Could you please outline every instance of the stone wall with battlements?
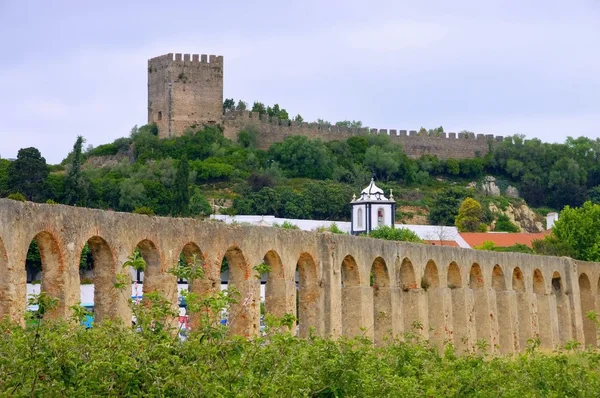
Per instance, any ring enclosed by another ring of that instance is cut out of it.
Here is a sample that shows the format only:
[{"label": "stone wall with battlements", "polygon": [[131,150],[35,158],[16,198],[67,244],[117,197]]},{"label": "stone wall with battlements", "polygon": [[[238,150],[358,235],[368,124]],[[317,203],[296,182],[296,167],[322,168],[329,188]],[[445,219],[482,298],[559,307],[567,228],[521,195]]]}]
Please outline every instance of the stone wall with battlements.
[{"label": "stone wall with battlements", "polygon": [[223,98],[223,56],[201,54],[170,54],[148,59],[148,123],[157,123],[160,137],[181,136],[189,126],[221,123]]},{"label": "stone wall with battlements", "polygon": [[223,115],[223,57],[214,55],[182,54],[169,54],[149,59],[148,64],[148,123],[157,123],[160,137],[182,136],[189,127],[209,124],[220,124],[227,138],[236,141],[238,133],[243,129],[252,128],[258,132],[258,147],[266,150],[274,143],[283,141],[287,136],[300,135],[312,138],[319,138],[325,141],[344,140],[355,135],[384,134],[391,136],[392,141],[403,145],[405,152],[410,156],[416,158],[426,154],[435,155],[442,159],[455,158],[472,158],[487,153],[495,142],[502,141],[502,137],[490,135],[461,133],[444,133],[434,136],[419,134],[416,130],[376,129],[341,129],[335,126],[320,126],[314,124],[275,120],[271,120],[265,115],[261,118],[251,112],[229,112]]},{"label": "stone wall with battlements", "polygon": [[287,136],[300,135],[312,138],[319,138],[325,141],[344,140],[356,135],[380,134],[389,135],[393,142],[403,145],[405,152],[410,156],[416,158],[426,154],[437,155],[440,159],[457,158],[472,158],[478,155],[484,156],[495,142],[502,141],[504,137],[491,135],[462,133],[442,133],[438,135],[423,135],[414,130],[378,129],[356,129],[340,128],[336,126],[320,126],[315,123],[305,123],[291,122],[287,120],[269,119],[267,115],[260,116],[256,113],[245,111],[233,111],[225,114],[223,118],[224,133],[227,138],[236,141],[238,132],[243,129],[253,129],[259,132],[257,146],[262,149],[267,149],[274,143],[283,141]]},{"label": "stone wall with battlements", "polygon": [[181,218],[158,217],[57,205],[38,204],[0,198],[0,316],[22,323],[27,305],[25,260],[32,238],[37,241],[42,260],[42,290],[59,301],[47,316],[71,318],[70,308],[80,300],[79,262],[82,249],[87,242],[94,258],[95,321],[114,318],[130,323],[132,314],[127,304],[128,296],[114,286],[120,275],[132,276],[122,267],[137,246],[146,262],[143,293],[158,291],[177,306],[177,279],[168,270],[177,264],[181,253],[187,258],[201,258],[207,277],[190,284],[189,290],[201,295],[214,294],[220,287],[222,261],[225,257],[229,265],[229,285],[240,291],[239,303],[229,310],[231,333],[249,337],[259,334],[260,308],[260,282],[255,276],[255,266],[264,262],[271,267],[265,288],[265,311],[276,316],[292,313],[299,318],[299,336],[308,337],[312,328],[314,334],[332,338],[361,335],[383,345],[388,337],[401,337],[406,332],[418,333],[438,348],[452,342],[459,352],[475,352],[480,341],[486,341],[493,354],[508,354],[524,351],[530,338],[539,338],[543,350],[551,351],[573,340],[597,347],[599,341],[593,324],[584,318],[587,311],[600,310],[600,264],[575,261],[569,258],[493,252],[381,240],[371,238],[264,227],[237,225]]}]

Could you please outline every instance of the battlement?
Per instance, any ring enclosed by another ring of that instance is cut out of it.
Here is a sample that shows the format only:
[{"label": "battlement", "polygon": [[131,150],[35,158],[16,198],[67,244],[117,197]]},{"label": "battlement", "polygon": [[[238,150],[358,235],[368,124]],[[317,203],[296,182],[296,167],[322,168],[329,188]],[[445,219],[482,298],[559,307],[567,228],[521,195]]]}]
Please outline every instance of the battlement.
[{"label": "battlement", "polygon": [[467,132],[444,132],[440,133],[420,132],[416,130],[394,129],[360,128],[353,129],[334,125],[320,125],[316,123],[297,122],[275,118],[269,118],[267,114],[260,115],[256,112],[244,111],[230,111],[223,116],[226,125],[246,126],[250,125],[262,132],[267,130],[272,131],[274,126],[281,134],[288,136],[295,135],[304,135],[322,139],[328,141],[337,139],[342,140],[355,135],[388,135],[394,140],[404,144],[425,139],[429,141],[441,143],[446,142],[471,141],[486,145],[485,152],[487,152],[487,142],[499,142],[504,140],[504,136],[496,136],[492,134],[478,134]]},{"label": "battlement", "polygon": [[247,111],[234,111],[223,114],[223,56],[200,54],[169,53],[148,60],[148,122],[158,125],[160,137],[180,136],[191,126],[211,125],[220,124],[223,128],[225,137],[235,141],[239,132],[244,129],[251,128],[257,131],[257,146],[262,149],[267,149],[273,144],[293,135],[300,135],[325,141],[344,140],[354,136],[383,135],[389,136],[392,142],[402,145],[407,155],[416,158],[426,154],[437,156],[441,159],[458,158],[471,158],[487,154],[497,142],[503,141],[504,137],[487,134],[478,134],[463,132],[433,133],[402,129],[348,128],[331,125],[320,125],[316,123],[299,123],[288,120],[281,120]]},{"label": "battlement", "polygon": [[195,65],[216,66],[223,67],[223,56],[200,54],[169,53],[167,54],[155,57],[148,60],[148,64],[149,68],[155,68],[166,67],[170,65],[193,66]]}]

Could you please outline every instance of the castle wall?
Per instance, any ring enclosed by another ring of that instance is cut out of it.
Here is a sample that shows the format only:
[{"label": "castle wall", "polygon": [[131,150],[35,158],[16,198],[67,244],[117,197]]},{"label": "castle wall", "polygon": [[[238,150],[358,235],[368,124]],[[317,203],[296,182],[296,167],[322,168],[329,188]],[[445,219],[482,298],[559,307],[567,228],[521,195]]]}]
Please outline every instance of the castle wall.
[{"label": "castle wall", "polygon": [[600,263],[585,263],[566,258],[482,251],[380,240],[368,238],[202,221],[180,218],[155,217],[58,205],[39,204],[0,199],[0,316],[22,323],[27,303],[25,261],[30,241],[35,238],[42,254],[42,290],[59,300],[49,316],[67,318],[80,297],[79,259],[84,243],[89,242],[94,259],[95,316],[97,321],[114,318],[131,323],[131,313],[127,305],[128,286],[125,295],[114,286],[119,274],[131,276],[122,266],[137,246],[147,263],[143,286],[144,292],[159,291],[176,306],[177,299],[177,279],[167,271],[177,264],[180,252],[202,259],[207,278],[192,283],[188,289],[198,294],[211,294],[219,288],[221,260],[226,257],[230,267],[229,284],[241,293],[240,302],[230,309],[232,333],[251,337],[259,333],[260,284],[252,267],[264,262],[270,265],[266,289],[266,312],[280,314],[298,311],[300,337],[306,337],[311,329],[323,337],[363,335],[383,345],[388,336],[401,338],[407,332],[419,334],[439,348],[452,342],[459,352],[477,351],[478,342],[486,341],[491,353],[506,354],[525,351],[529,338],[539,338],[542,349],[550,351],[562,347],[572,339],[596,347],[598,342],[594,325],[585,319],[586,312],[599,308]]},{"label": "castle wall", "polygon": [[258,148],[267,149],[274,143],[283,141],[287,136],[300,135],[310,138],[319,138],[325,141],[344,140],[356,135],[379,134],[389,135],[393,142],[403,145],[405,152],[414,159],[427,154],[435,155],[442,159],[457,158],[471,158],[488,153],[494,142],[502,141],[503,137],[482,134],[448,133],[433,136],[420,134],[416,131],[389,129],[346,129],[333,126],[319,126],[314,123],[298,123],[287,121],[271,120],[265,115],[261,118],[250,112],[229,112],[223,116],[223,57],[214,55],[182,54],[171,53],[150,59],[148,63],[148,123],[156,123],[159,130],[159,136],[163,138],[183,135],[187,128],[207,124],[222,124],[226,138],[236,141],[238,133],[244,129],[252,128],[258,132]]},{"label": "castle wall", "polygon": [[160,137],[179,136],[183,134],[187,128],[193,125],[216,124],[221,122],[223,97],[223,56],[201,54],[169,54],[153,58],[148,61],[148,123],[157,123]]},{"label": "castle wall", "polygon": [[416,131],[389,129],[356,129],[340,128],[336,126],[319,126],[315,123],[299,123],[275,119],[269,120],[266,114],[260,118],[258,114],[246,111],[233,111],[224,115],[223,120],[224,136],[236,142],[239,131],[246,129],[252,129],[259,132],[257,146],[261,149],[267,149],[274,143],[283,141],[287,137],[295,135],[305,136],[309,138],[319,138],[324,141],[345,140],[353,136],[376,134],[388,135],[394,143],[401,144],[406,154],[411,157],[416,158],[426,154],[437,155],[439,159],[461,158],[472,158],[478,155],[484,156],[495,142],[502,141],[504,137],[491,135],[458,133],[442,133],[437,136],[420,134]]}]

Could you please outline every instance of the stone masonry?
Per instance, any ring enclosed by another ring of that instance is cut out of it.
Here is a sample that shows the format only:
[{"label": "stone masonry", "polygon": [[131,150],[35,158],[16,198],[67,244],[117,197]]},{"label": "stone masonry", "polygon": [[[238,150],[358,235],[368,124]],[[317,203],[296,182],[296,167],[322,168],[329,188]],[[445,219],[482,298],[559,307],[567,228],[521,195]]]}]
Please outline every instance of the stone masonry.
[{"label": "stone masonry", "polygon": [[439,347],[451,341],[462,352],[475,350],[477,340],[486,340],[494,353],[505,354],[523,351],[530,337],[539,337],[543,349],[552,350],[573,339],[595,347],[598,343],[594,325],[583,316],[590,310],[600,310],[600,264],[579,262],[571,259],[510,253],[502,253],[378,240],[367,238],[264,227],[234,225],[180,218],[165,218],[55,205],[38,204],[0,199],[0,315],[21,323],[26,306],[26,283],[25,258],[32,238],[38,242],[43,262],[42,289],[60,301],[52,316],[67,317],[70,307],[79,300],[79,257],[85,243],[89,242],[94,258],[96,320],[115,318],[128,322],[132,319],[127,304],[129,294],[115,289],[118,274],[131,275],[122,266],[137,246],[148,264],[142,289],[163,292],[175,305],[177,298],[177,281],[167,270],[176,264],[181,252],[203,259],[207,277],[191,285],[190,290],[204,295],[219,290],[221,259],[227,258],[230,268],[229,284],[241,292],[240,303],[230,310],[232,333],[252,337],[259,332],[259,282],[252,267],[264,262],[272,267],[266,285],[266,311],[278,315],[295,312],[298,299],[299,336],[306,337],[312,327],[317,335],[328,337],[364,335],[380,345],[387,336],[400,336],[409,331],[418,333]]},{"label": "stone masonry", "polygon": [[169,54],[153,58],[148,61],[148,123],[154,122],[158,125],[160,137],[181,136],[189,126],[201,126],[205,124],[216,124],[221,122],[223,98],[223,57],[214,55],[182,54]]},{"label": "stone masonry", "polygon": [[416,158],[426,154],[435,155],[442,159],[455,158],[460,159],[486,155],[495,142],[504,140],[502,136],[466,133],[444,133],[433,136],[419,134],[416,130],[378,129],[341,129],[335,126],[319,126],[314,123],[297,123],[286,120],[270,119],[266,115],[260,116],[251,112],[229,112],[223,116],[223,56],[188,54],[170,54],[149,59],[148,64],[148,123],[157,123],[160,137],[182,136],[189,127],[210,124],[220,124],[226,138],[236,141],[238,133],[242,130],[252,129],[258,133],[258,148],[267,150],[271,144],[283,141],[287,136],[300,135],[312,138],[319,138],[324,141],[343,140],[356,135],[379,134],[389,135],[392,141],[403,145],[405,152],[410,156]]}]

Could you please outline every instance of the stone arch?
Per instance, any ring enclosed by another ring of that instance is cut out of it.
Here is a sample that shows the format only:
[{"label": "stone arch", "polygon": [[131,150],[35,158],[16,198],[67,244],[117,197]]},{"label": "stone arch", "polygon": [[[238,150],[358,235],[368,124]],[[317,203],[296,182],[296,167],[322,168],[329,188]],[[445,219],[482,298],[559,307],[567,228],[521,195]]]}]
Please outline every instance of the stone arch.
[{"label": "stone arch", "polygon": [[313,328],[318,336],[322,334],[321,322],[322,312],[321,314],[322,291],[319,283],[316,263],[310,254],[304,252],[301,253],[297,262],[298,286],[298,311],[299,337],[308,337],[310,333],[310,329]]},{"label": "stone arch", "polygon": [[248,337],[257,335],[259,333],[260,303],[260,283],[258,279],[251,277],[251,273],[250,266],[244,254],[240,248],[236,246],[231,246],[226,251],[224,256],[229,266],[229,273],[228,290],[235,290],[240,294],[237,298],[237,303],[231,305],[229,309],[228,318],[227,322],[230,327],[230,333],[234,335],[244,336]]},{"label": "stone arch", "polygon": [[506,287],[505,275],[501,266],[497,264],[492,268],[492,288],[495,292],[496,298],[496,317],[498,328],[498,340],[500,352],[506,354],[513,352],[515,343],[513,340],[512,325],[512,314],[510,310],[510,299]]},{"label": "stone arch", "polygon": [[449,265],[447,273],[447,284],[448,288],[453,289],[458,288],[462,288],[462,281],[460,269],[457,264],[457,263],[453,261]]},{"label": "stone arch", "polygon": [[[402,315],[404,332],[416,332],[421,333],[424,328],[424,321],[420,307],[419,301],[422,291],[418,288],[413,264],[409,258],[404,258],[401,262],[398,256],[396,264],[398,278],[399,292],[402,304]],[[421,325],[423,329],[414,329],[417,323]]]},{"label": "stone arch", "polygon": [[161,291],[160,286],[161,288],[161,256],[157,245],[152,240],[144,239],[137,243],[135,247],[139,250],[140,256],[144,259],[146,266],[143,275],[143,293],[146,293],[154,291]]},{"label": "stone arch", "polygon": [[488,292],[484,288],[485,283],[481,266],[477,263],[473,263],[469,272],[469,287],[472,291],[474,300],[477,304],[474,306],[475,320],[475,331],[477,340],[484,340],[492,344],[491,333],[491,325],[492,319],[490,319],[491,312],[490,310]]},{"label": "stone arch", "polygon": [[398,276],[399,286],[403,291],[407,291],[411,289],[415,289],[418,287],[416,282],[416,278],[414,268],[410,259],[404,258],[400,265]]},{"label": "stone arch", "polygon": [[542,273],[539,269],[535,269],[533,275],[533,292],[536,294],[546,294],[546,288],[544,278]]},{"label": "stone arch", "polygon": [[470,269],[469,276],[469,287],[474,290],[484,289],[484,280],[482,271],[480,265],[474,262]]},{"label": "stone arch", "polygon": [[565,293],[565,291],[561,275],[558,271],[555,271],[552,276],[551,283],[551,294],[555,296],[556,312],[558,319],[558,335],[561,346],[571,340],[570,319],[571,319],[570,315],[569,300]]},{"label": "stone arch", "polygon": [[427,290],[431,288],[434,289],[439,288],[440,284],[438,269],[436,264],[433,260],[429,260],[426,265],[423,278],[424,284]]},{"label": "stone arch", "polygon": [[[201,264],[204,268],[204,255],[202,251],[198,245],[194,242],[190,241],[184,245],[181,251],[181,255],[183,259],[188,266],[194,265],[194,261],[196,261],[196,265]],[[186,279],[181,279],[176,282],[181,283],[187,283]]]},{"label": "stone arch", "polygon": [[523,273],[519,267],[515,267],[513,270],[512,277],[512,289],[517,292],[525,292],[526,290],[525,286],[525,282]]},{"label": "stone arch", "polygon": [[[46,314],[51,318],[67,317],[69,304],[75,303],[66,303],[67,284],[65,280],[68,276],[65,272],[64,253],[57,237],[52,233],[48,231],[41,231],[35,235],[33,239],[37,243],[40,254],[42,266],[41,291],[47,293],[50,297],[58,299],[56,308]],[[79,295],[74,299],[79,302]]]},{"label": "stone arch", "polygon": [[120,270],[117,270],[115,257],[111,248],[105,239],[96,235],[89,238],[87,241],[93,260],[93,287],[94,291],[93,295],[94,307],[94,322],[101,322],[106,319],[121,319],[127,324],[131,319],[131,312],[128,306],[129,292],[129,287],[125,294],[123,294],[114,288]]},{"label": "stone arch", "polygon": [[469,303],[466,293],[466,289],[463,289],[462,278],[460,268],[456,262],[452,261],[449,265],[447,271],[447,286],[450,290],[451,301],[452,305],[452,336],[454,345],[459,352],[466,352],[469,348],[470,332],[468,326],[468,318],[467,313],[471,311],[468,309]]},{"label": "stone arch", "polygon": [[371,268],[372,283],[374,327],[374,339],[376,344],[382,344],[386,336],[391,335],[392,327],[392,308],[390,282],[389,272],[385,260],[381,257],[377,257],[374,261]]},{"label": "stone arch", "polygon": [[353,256],[347,255],[343,260],[341,270],[342,279],[342,283],[343,287],[352,287],[360,285],[360,275],[357,264]]},{"label": "stone arch", "polygon": [[506,291],[506,283],[504,273],[501,266],[497,264],[493,267],[492,274],[492,288],[496,291]]},{"label": "stone arch", "polygon": [[346,336],[351,337],[362,335],[361,327],[363,327],[362,316],[362,301],[360,273],[356,262],[353,256],[348,255],[343,258],[341,269],[341,275],[342,293],[341,297],[342,319],[342,334]]},{"label": "stone arch", "polygon": [[512,272],[512,288],[516,294],[517,302],[518,334],[519,346],[522,351],[527,345],[527,340],[533,335],[532,330],[532,322],[530,308],[530,304],[531,300],[528,294],[527,295],[524,275],[520,267],[515,267]]},{"label": "stone arch", "polygon": [[546,294],[546,287],[544,278],[540,269],[535,269],[533,273],[533,278],[532,283],[537,311],[537,317],[533,316],[534,327],[532,331],[539,337],[542,347],[546,349],[553,349],[553,331],[550,313],[549,297]]},{"label": "stone arch", "polygon": [[446,336],[445,319],[445,308],[442,291],[440,291],[440,281],[438,268],[434,260],[430,259],[427,263],[424,272],[421,285],[425,291],[427,300],[429,331],[429,338],[436,347],[442,348]]},{"label": "stone arch", "polygon": [[581,315],[583,322],[583,329],[585,345],[591,345],[595,347],[597,345],[596,326],[593,321],[589,320],[585,315],[590,311],[595,310],[596,305],[594,296],[592,292],[590,280],[585,273],[581,273],[578,280],[580,293]]},{"label": "stone arch", "polygon": [[295,304],[293,301],[295,289],[295,282],[290,279],[289,282],[286,278],[285,268],[278,253],[274,250],[269,250],[265,255],[263,260],[270,268],[270,273],[268,271],[265,289],[265,313],[269,313],[274,315],[280,317],[288,313],[295,313]]}]

